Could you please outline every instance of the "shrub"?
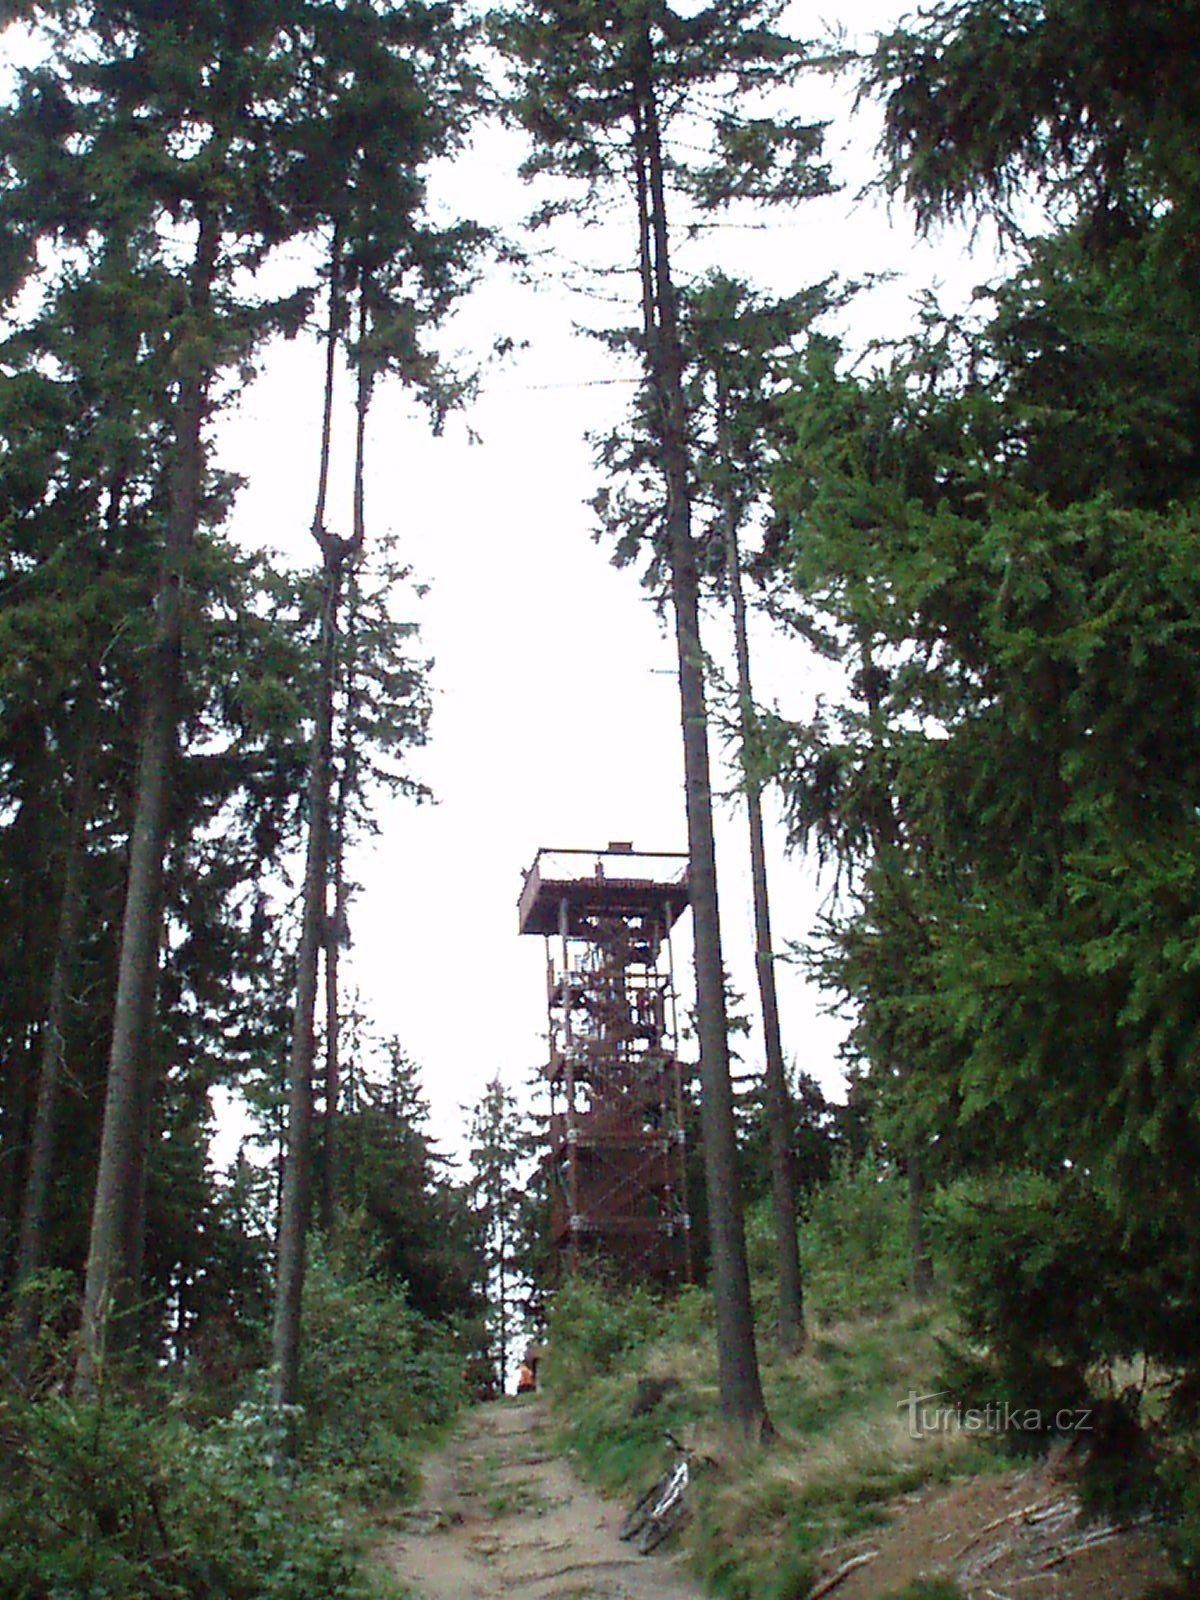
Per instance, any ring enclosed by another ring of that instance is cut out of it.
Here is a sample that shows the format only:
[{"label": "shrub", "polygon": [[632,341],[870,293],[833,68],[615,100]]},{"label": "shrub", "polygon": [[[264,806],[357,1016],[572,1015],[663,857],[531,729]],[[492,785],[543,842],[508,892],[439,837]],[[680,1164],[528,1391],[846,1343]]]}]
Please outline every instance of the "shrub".
[{"label": "shrub", "polygon": [[[1069,1175],[1013,1171],[960,1180],[938,1196],[938,1230],[950,1258],[956,1284],[955,1303],[965,1330],[1015,1362],[1032,1346],[1058,1366],[1081,1371],[1098,1358],[1113,1359],[1137,1353],[1147,1322],[1113,1292],[1114,1267],[1125,1258],[1121,1225],[1086,1182]],[[1038,1396],[1029,1393],[1027,1403],[1038,1404]]]},{"label": "shrub", "polygon": [[907,1193],[902,1176],[869,1160],[843,1159],[830,1180],[814,1194],[799,1234],[807,1300],[812,1310],[826,1320],[877,1314],[890,1310],[906,1290],[909,1279]]},{"label": "shrub", "polygon": [[126,1600],[327,1600],[332,1593],[351,1600],[365,1593],[348,1553],[336,1505],[328,1493],[289,1482],[273,1469],[277,1440],[262,1411],[245,1408],[220,1426],[198,1432],[172,1408],[153,1416],[103,1394],[95,1403],[75,1404],[54,1394],[32,1402],[16,1392],[5,1395],[0,1420],[0,1592],[17,1600],[91,1600],[110,1595]]},{"label": "shrub", "polygon": [[549,1324],[549,1374],[552,1382],[555,1374],[569,1376],[573,1384],[592,1376],[610,1372],[619,1364],[626,1365],[635,1351],[652,1339],[662,1335],[670,1319],[670,1308],[643,1287],[616,1291],[596,1280],[576,1276],[565,1283],[555,1292]]},{"label": "shrub", "polygon": [[[1084,1173],[1009,1171],[957,1182],[939,1201],[940,1229],[955,1268],[957,1311],[969,1344],[947,1347],[941,1383],[969,1404],[1004,1401],[1052,1420],[1088,1408],[1081,1494],[1086,1509],[1120,1519],[1145,1506],[1166,1506],[1174,1515],[1173,1549],[1182,1571],[1194,1573],[1200,1563],[1200,1495],[1195,1487],[1200,1459],[1195,1430],[1196,1340],[1191,1325],[1181,1333],[1178,1304],[1188,1293],[1168,1252],[1159,1252],[1157,1235],[1132,1228]],[[1047,1430],[1002,1435],[1002,1443],[1043,1449],[1054,1436]],[[1155,1384],[1147,1391],[1146,1373],[1156,1370]]]},{"label": "shrub", "polygon": [[[1015,1171],[959,1180],[937,1199],[938,1228],[953,1268],[955,1309],[968,1344],[947,1345],[942,1380],[966,1404],[1004,1403],[1051,1418],[1102,1402],[1087,1439],[1099,1505],[1103,1454],[1121,1458],[1111,1493],[1119,1494],[1121,1480],[1133,1480],[1136,1449],[1138,1396],[1117,1394],[1111,1375],[1121,1362],[1137,1357],[1146,1322],[1112,1290],[1115,1271],[1124,1254],[1120,1227],[1087,1184],[1071,1176]],[[1015,1432],[1000,1441],[1018,1449],[1046,1447],[1052,1434]],[[1114,1452],[1106,1447],[1122,1434]]]},{"label": "shrub", "polygon": [[[145,1388],[140,1403],[104,1384],[94,1404],[68,1400],[72,1341],[55,1338],[47,1323],[31,1364],[37,1393],[11,1385],[0,1394],[0,1596],[21,1600],[296,1600],[357,1600],[366,1593],[339,1509],[342,1495],[369,1498],[405,1491],[412,1484],[418,1438],[448,1419],[461,1399],[462,1357],[452,1330],[431,1326],[408,1306],[403,1291],[361,1269],[354,1271],[314,1249],[305,1294],[302,1402],[295,1415],[282,1420],[265,1402],[265,1374],[256,1379],[261,1395],[216,1420],[191,1389],[175,1393],[162,1377]],[[297,1464],[284,1470],[284,1426],[297,1444]]]},{"label": "shrub", "polygon": [[465,1399],[462,1351],[452,1329],[429,1322],[411,1309],[403,1291],[382,1278],[351,1269],[316,1249],[306,1278],[304,1312],[305,1347],[300,1390],[301,1415],[297,1428],[302,1463],[336,1478],[342,1487],[367,1500],[407,1494],[415,1482],[416,1440],[448,1421]]},{"label": "shrub", "polygon": [[1195,1585],[1200,1577],[1200,1429],[1178,1431],[1169,1439],[1160,1471],[1160,1481],[1173,1511],[1173,1523],[1168,1540],[1171,1556],[1177,1568]]}]

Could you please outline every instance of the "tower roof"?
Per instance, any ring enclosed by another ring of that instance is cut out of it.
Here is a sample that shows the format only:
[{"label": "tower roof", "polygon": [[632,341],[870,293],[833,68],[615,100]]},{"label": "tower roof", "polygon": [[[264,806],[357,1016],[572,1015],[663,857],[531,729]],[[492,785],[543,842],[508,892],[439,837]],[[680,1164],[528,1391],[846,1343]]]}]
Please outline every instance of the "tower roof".
[{"label": "tower roof", "polygon": [[518,905],[520,934],[552,934],[560,931],[562,908],[565,902],[567,935],[587,934],[591,918],[634,915],[663,916],[666,928],[672,926],[689,904],[688,856],[679,852],[636,852],[630,844],[618,842],[599,850],[540,848],[526,876]]}]

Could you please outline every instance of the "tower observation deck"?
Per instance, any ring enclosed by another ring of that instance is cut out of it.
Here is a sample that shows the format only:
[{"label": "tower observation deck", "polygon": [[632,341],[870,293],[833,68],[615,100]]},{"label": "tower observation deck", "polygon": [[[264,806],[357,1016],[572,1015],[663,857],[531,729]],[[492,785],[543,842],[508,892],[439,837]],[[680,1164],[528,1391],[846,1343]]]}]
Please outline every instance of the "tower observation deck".
[{"label": "tower observation deck", "polygon": [[686,855],[637,853],[628,843],[611,843],[603,850],[541,849],[527,874],[518,907],[520,933],[542,935],[546,940],[550,1110],[546,1164],[550,1187],[552,1238],[561,1263],[569,1268],[595,1259],[623,1281],[687,1282],[691,1275],[690,1219],[688,1215],[683,1090],[677,1054],[677,1024],[670,933],[690,901]]}]

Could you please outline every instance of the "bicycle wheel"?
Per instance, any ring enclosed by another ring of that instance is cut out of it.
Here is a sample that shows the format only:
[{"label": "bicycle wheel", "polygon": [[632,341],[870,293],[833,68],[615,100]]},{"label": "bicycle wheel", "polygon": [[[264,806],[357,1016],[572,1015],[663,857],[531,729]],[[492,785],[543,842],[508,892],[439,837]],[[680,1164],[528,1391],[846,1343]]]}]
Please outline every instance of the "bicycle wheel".
[{"label": "bicycle wheel", "polygon": [[639,1554],[647,1555],[657,1548],[682,1525],[689,1515],[688,1508],[681,1497],[675,1501],[662,1512],[648,1518],[642,1528],[637,1547]]},{"label": "bicycle wheel", "polygon": [[618,1531],[618,1537],[624,1541],[632,1540],[642,1529],[647,1522],[653,1509],[666,1491],[673,1475],[669,1473],[664,1475],[656,1483],[641,1496],[625,1517]]}]

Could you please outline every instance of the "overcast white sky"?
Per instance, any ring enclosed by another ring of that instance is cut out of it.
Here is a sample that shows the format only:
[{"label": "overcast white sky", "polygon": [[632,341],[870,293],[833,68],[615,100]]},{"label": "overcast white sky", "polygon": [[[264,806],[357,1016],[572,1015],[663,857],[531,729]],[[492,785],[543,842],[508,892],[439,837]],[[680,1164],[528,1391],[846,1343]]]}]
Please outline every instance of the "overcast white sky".
[{"label": "overcast white sky", "polygon": [[[368,526],[398,533],[404,556],[432,589],[410,610],[435,661],[432,741],[413,766],[438,797],[436,805],[386,804],[379,813],[382,835],[351,867],[365,887],[352,912],[354,946],[347,970],[379,1035],[398,1034],[422,1068],[437,1134],[448,1148],[461,1143],[462,1112],[497,1072],[523,1097],[545,1056],[543,941],[517,937],[515,905],[525,869],[541,845],[594,847],[623,838],[648,851],[686,848],[674,648],[632,571],[617,572],[594,540],[587,502],[596,481],[586,437],[616,419],[630,394],[597,344],[571,331],[605,309],[545,283],[521,287],[497,270],[475,293],[454,326],[454,342],[483,350],[497,334],[528,342],[527,350],[487,378],[480,402],[437,441],[399,393],[382,390],[372,416]],[[766,230],[729,229],[676,249],[681,274],[714,263],[783,294],[837,271],[847,278],[892,269],[898,281],[860,301],[847,318],[854,342],[901,328],[917,289],[939,282],[956,298],[991,271],[991,258],[970,263],[959,237],[918,245],[904,214],[852,199],[871,172],[872,120],[849,121],[847,89],[827,148],[848,188],[838,197],[765,219]],[[275,351],[222,438],[222,460],[249,478],[233,526],[243,541],[280,547],[308,562],[319,399],[318,353],[298,342]],[[466,211],[511,225],[533,201],[512,172],[520,147],[510,136],[491,135],[448,175],[447,194]],[[725,805],[717,821],[725,957],[736,987],[753,998],[752,931],[743,812]],[[797,968],[783,968],[780,989],[785,1052],[836,1094],[842,1082],[835,1054],[842,1030]],[[776,825],[769,836],[776,943],[808,936],[821,898],[810,863],[785,857]],[[757,628],[756,677],[761,696],[795,712],[812,700],[815,670],[798,643],[774,640]],[[903,8],[886,0],[848,0],[836,15],[794,6],[790,30],[811,35],[825,20],[841,20],[852,34],[891,24]],[[716,618],[704,641],[714,658],[731,659],[728,623]],[[594,240],[601,253],[620,254],[631,241],[607,234]],[[742,1047],[751,1066],[760,1060],[758,1039]]]}]

